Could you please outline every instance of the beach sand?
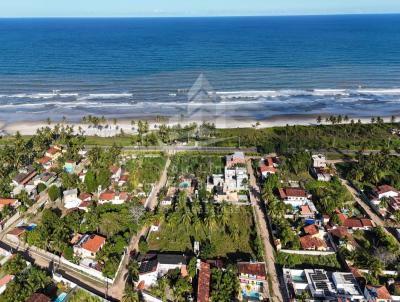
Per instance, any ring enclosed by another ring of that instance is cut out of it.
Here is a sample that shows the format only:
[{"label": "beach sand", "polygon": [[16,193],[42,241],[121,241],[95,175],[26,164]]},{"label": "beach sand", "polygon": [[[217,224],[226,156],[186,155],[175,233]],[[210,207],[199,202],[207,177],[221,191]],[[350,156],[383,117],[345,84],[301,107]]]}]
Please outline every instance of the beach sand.
[{"label": "beach sand", "polygon": [[[294,115],[289,116],[278,116],[265,120],[258,120],[260,121],[240,118],[236,119],[230,118],[220,118],[206,121],[214,123],[216,127],[221,129],[232,128],[259,128],[280,127],[288,125],[317,125],[316,116]],[[117,124],[114,125],[112,121],[107,121],[107,123],[103,125],[102,129],[95,128],[91,125],[82,123],[69,123],[69,122],[57,124],[73,126],[76,131],[80,126],[86,135],[113,136],[121,133],[121,128],[124,133],[131,134],[137,133],[137,123],[140,119],[134,118],[135,126],[131,124],[132,119],[125,119],[117,120]],[[23,135],[32,135],[36,133],[37,129],[48,126],[53,127],[58,123],[53,123],[49,124],[44,121],[36,121],[7,123],[0,121],[0,131],[4,132],[11,135],[16,133],[18,131]],[[158,129],[160,125],[164,124],[170,126],[176,125],[179,123],[182,127],[194,122],[200,124],[204,121],[193,119],[188,120],[182,119],[178,120],[171,120],[164,123],[156,122],[155,118],[147,118],[142,119],[148,121],[150,130],[154,130]],[[369,123],[371,122],[370,118],[359,118],[364,123]],[[390,117],[384,117],[384,121],[390,121]],[[323,118],[322,124],[331,124],[325,122],[325,118]],[[358,117],[353,119],[357,121]],[[109,125],[106,129],[105,125]]]}]

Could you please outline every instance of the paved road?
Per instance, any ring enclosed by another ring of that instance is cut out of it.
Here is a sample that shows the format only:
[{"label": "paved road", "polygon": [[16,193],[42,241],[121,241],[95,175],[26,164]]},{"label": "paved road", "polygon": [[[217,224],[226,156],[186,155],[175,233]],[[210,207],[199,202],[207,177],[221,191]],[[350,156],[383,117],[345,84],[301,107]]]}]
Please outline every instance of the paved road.
[{"label": "paved road", "polygon": [[96,278],[82,272],[67,265],[60,263],[58,256],[54,255],[50,256],[44,253],[39,250],[29,246],[21,244],[16,244],[10,241],[5,238],[1,242],[1,247],[8,250],[12,249],[17,250],[27,259],[34,262],[37,265],[51,272],[56,268],[56,272],[61,274],[62,276],[84,288],[101,296],[106,297],[107,288],[107,284],[101,281]]},{"label": "paved road", "polygon": [[[172,153],[179,152],[191,151],[212,152],[217,152],[232,153],[238,151],[249,153],[257,152],[257,148],[253,147],[247,148],[223,147],[219,147],[197,146],[151,146],[147,147],[139,146],[123,146],[122,149],[124,151],[143,151],[164,152],[168,152]],[[90,149],[94,147],[100,147],[98,146],[86,145],[84,149]],[[99,146],[103,148],[107,148],[110,146]]]},{"label": "paved road", "polygon": [[268,229],[266,221],[267,217],[261,207],[260,190],[257,183],[251,163],[251,160],[247,160],[247,170],[250,175],[250,179],[249,183],[250,187],[250,199],[252,204],[253,212],[255,216],[256,221],[258,221],[257,225],[258,229],[262,242],[264,246],[265,255],[264,255],[267,268],[268,272],[268,276],[272,282],[272,289],[274,291],[269,293],[272,301],[277,301],[281,302],[284,301],[282,295],[283,289],[279,281],[277,272],[275,264],[275,251],[272,245],[271,236]]}]

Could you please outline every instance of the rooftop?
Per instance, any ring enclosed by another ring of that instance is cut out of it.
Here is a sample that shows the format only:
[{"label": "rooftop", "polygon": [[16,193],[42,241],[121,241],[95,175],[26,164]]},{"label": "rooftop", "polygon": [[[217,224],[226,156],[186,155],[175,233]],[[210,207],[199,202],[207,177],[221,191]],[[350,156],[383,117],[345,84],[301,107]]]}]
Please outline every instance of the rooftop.
[{"label": "rooftop", "polygon": [[97,235],[90,235],[88,239],[84,238],[84,240],[81,246],[85,249],[93,253],[96,253],[102,246],[105,243],[106,239],[107,238]]},{"label": "rooftop", "polygon": [[211,273],[209,264],[205,262],[201,262],[200,264],[200,268],[198,282],[197,298],[197,302],[208,302],[209,300],[210,288],[210,279]]},{"label": "rooftop", "polygon": [[261,277],[265,279],[266,277],[265,263],[261,262],[254,263],[248,262],[240,262],[237,264],[238,270],[238,272],[241,274],[255,275]]}]

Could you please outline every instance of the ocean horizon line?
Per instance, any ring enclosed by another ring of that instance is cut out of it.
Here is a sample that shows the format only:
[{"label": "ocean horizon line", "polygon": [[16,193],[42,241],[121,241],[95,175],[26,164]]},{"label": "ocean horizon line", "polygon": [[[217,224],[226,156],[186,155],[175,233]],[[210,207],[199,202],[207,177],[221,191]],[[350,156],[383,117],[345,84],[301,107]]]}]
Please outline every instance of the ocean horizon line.
[{"label": "ocean horizon line", "polygon": [[26,19],[24,20],[47,19],[116,19],[204,19],[227,18],[269,18],[302,17],[322,17],[359,16],[395,16],[400,15],[400,11],[398,12],[358,12],[345,13],[347,12],[340,13],[314,13],[284,14],[286,13],[278,14],[262,14],[258,15],[254,14],[247,14],[239,15],[231,14],[223,15],[225,14],[217,15],[164,15],[122,16],[0,16],[0,20],[19,20]]}]

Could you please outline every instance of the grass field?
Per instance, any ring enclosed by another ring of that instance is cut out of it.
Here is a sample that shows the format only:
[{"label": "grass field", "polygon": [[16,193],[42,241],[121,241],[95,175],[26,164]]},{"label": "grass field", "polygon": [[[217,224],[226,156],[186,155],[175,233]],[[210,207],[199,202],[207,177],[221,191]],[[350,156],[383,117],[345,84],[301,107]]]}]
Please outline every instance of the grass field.
[{"label": "grass field", "polygon": [[160,231],[150,235],[148,242],[150,250],[166,252],[191,252],[193,249],[193,240],[195,239],[202,242],[208,239],[214,247],[214,251],[211,253],[210,258],[221,257],[230,259],[239,257],[250,258],[255,258],[253,236],[252,231],[255,227],[252,215],[251,208],[242,206],[243,207],[235,207],[230,220],[232,224],[241,225],[240,229],[236,238],[228,233],[224,228],[216,227],[211,231],[211,236],[207,237],[205,230],[205,223],[202,228],[196,235],[194,230],[190,227],[186,228],[183,224],[173,225],[165,223],[160,226]]}]

